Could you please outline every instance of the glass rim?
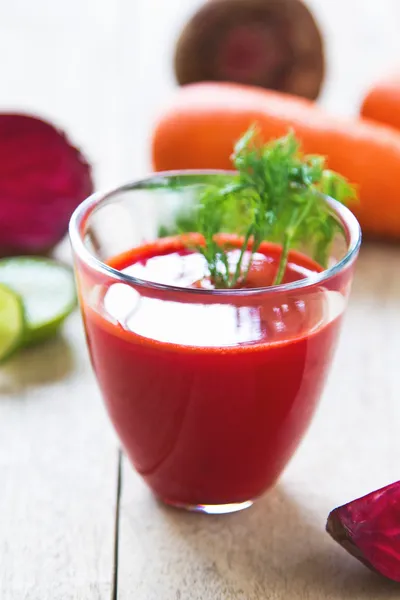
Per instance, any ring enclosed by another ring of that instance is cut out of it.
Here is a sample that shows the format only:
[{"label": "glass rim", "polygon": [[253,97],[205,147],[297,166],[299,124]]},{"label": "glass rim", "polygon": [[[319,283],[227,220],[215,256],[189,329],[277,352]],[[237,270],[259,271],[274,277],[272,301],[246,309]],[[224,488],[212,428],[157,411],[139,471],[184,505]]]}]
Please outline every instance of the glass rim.
[{"label": "glass rim", "polygon": [[69,235],[72,248],[80,260],[93,270],[121,283],[125,283],[150,290],[162,292],[185,292],[189,294],[215,296],[239,295],[252,296],[260,294],[283,292],[310,287],[325,282],[339,273],[348,265],[352,263],[360,247],[362,236],[360,225],[353,213],[344,205],[330,197],[324,196],[325,200],[344,225],[348,249],[344,257],[334,265],[320,272],[289,283],[257,288],[215,289],[189,288],[147,281],[122,272],[106,264],[89,251],[83,242],[82,229],[88,219],[100,205],[111,203],[113,196],[126,191],[142,190],[153,183],[171,177],[226,175],[234,176],[237,171],[212,169],[201,169],[197,170],[174,170],[153,173],[144,177],[111,189],[105,192],[96,192],[91,195],[77,207],[71,217],[69,225]]}]

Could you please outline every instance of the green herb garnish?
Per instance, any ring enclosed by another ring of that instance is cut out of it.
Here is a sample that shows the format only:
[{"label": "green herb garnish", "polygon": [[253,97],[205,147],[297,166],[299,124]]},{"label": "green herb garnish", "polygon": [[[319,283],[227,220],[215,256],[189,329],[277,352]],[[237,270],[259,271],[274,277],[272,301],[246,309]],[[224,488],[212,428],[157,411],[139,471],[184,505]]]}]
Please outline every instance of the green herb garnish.
[{"label": "green herb garnish", "polygon": [[[252,127],[236,144],[231,161],[238,172],[237,180],[227,186],[207,189],[200,203],[196,231],[204,235],[205,245],[197,249],[205,256],[213,283],[217,287],[231,288],[244,281],[251,266],[251,258],[265,239],[283,245],[274,285],[282,283],[290,249],[303,246],[311,248],[313,256],[322,266],[326,266],[332,241],[340,226],[329,209],[322,195],[329,195],[342,202],[356,197],[355,190],[342,176],[325,168],[326,162],[323,156],[301,155],[300,144],[293,133],[265,145],[261,144],[256,130]],[[242,234],[244,238],[240,256],[234,272],[229,271],[226,245],[217,244],[217,234],[226,231]],[[243,272],[243,258],[247,248],[250,253],[250,259]]]},{"label": "green herb garnish", "polygon": [[[242,137],[235,146],[232,161],[237,173],[228,184],[214,183],[201,192],[197,209],[191,219],[186,216],[182,230],[201,233],[204,239],[204,244],[196,246],[196,250],[205,257],[212,282],[216,288],[232,288],[244,283],[251,267],[253,255],[265,240],[282,245],[282,250],[274,284],[280,284],[284,276],[290,250],[296,248],[307,248],[307,253],[323,267],[327,266],[331,245],[336,233],[341,230],[340,222],[334,217],[323,195],[330,196],[343,203],[356,197],[355,188],[342,176],[326,168],[326,160],[323,156],[303,155],[300,150],[300,144],[293,133],[263,145],[256,130],[253,126]],[[238,261],[233,269],[228,265],[228,253],[233,246],[221,241],[220,233],[235,233],[243,238]]]}]

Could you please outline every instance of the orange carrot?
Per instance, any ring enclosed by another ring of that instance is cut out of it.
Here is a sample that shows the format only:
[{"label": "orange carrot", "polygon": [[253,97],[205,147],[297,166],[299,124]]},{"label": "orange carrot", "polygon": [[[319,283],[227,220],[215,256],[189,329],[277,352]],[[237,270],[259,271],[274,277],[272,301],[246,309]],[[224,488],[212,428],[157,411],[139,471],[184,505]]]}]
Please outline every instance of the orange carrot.
[{"label": "orange carrot", "polygon": [[360,113],[363,117],[389,125],[396,128],[400,129],[400,75],[379,81],[373,85],[367,94],[362,104]]},{"label": "orange carrot", "polygon": [[334,118],[307,100],[257,88],[228,83],[199,83],[182,87],[158,121],[153,134],[152,149],[154,170],[232,168],[230,157],[234,143],[251,124],[257,123],[265,140],[283,136],[291,127],[302,142],[305,152],[325,155],[328,160],[328,166],[359,186],[360,204],[352,207],[366,233],[400,239],[400,134],[390,128],[363,120],[349,120]]}]

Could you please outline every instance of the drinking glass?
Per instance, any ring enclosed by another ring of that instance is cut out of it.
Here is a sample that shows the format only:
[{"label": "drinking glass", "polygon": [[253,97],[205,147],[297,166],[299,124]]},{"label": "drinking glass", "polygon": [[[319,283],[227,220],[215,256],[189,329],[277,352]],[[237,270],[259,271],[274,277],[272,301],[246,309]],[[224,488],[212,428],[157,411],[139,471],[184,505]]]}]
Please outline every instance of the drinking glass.
[{"label": "drinking glass", "polygon": [[[91,359],[109,415],[127,456],[159,499],[174,506],[211,513],[225,513],[245,508],[274,484],[298,446],[311,421],[331,364],[350,288],[361,239],[360,228],[353,214],[344,206],[329,198],[324,199],[332,216],[341,226],[332,244],[328,269],[282,285],[250,289],[208,289],[171,285],[159,274],[157,281],[147,280],[145,268],[141,278],[115,266],[134,248],[176,233],[177,225],[189,228],[201,191],[210,182],[231,180],[233,173],[212,171],[162,173],[118,188],[108,193],[96,193],[80,205],[71,219],[70,230],[81,310]],[[181,256],[171,255],[170,260],[180,260]]]}]

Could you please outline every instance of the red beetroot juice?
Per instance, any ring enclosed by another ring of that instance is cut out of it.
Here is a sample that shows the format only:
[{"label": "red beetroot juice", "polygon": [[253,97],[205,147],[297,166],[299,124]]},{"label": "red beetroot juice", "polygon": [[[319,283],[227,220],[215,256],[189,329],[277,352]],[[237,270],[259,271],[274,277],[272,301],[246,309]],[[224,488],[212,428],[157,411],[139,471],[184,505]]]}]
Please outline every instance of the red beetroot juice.
[{"label": "red beetroot juice", "polygon": [[[209,505],[241,503],[254,499],[273,485],[298,445],[311,419],[328,371],[336,341],[350,278],[350,269],[344,269],[330,286],[317,285],[299,289],[246,296],[245,289],[221,296],[188,288],[207,287],[202,255],[186,250],[179,238],[156,241],[108,261],[114,268],[138,278],[183,288],[170,290],[165,297],[157,292],[146,295],[126,283],[106,282],[94,299],[81,301],[91,358],[113,423],[132,463],[156,494],[165,501],[180,505]],[[279,248],[265,242],[256,255],[247,282],[248,288],[270,286],[279,260]],[[291,252],[284,283],[301,279],[321,270],[315,263],[300,253]],[[230,256],[234,263],[236,250]]]}]

